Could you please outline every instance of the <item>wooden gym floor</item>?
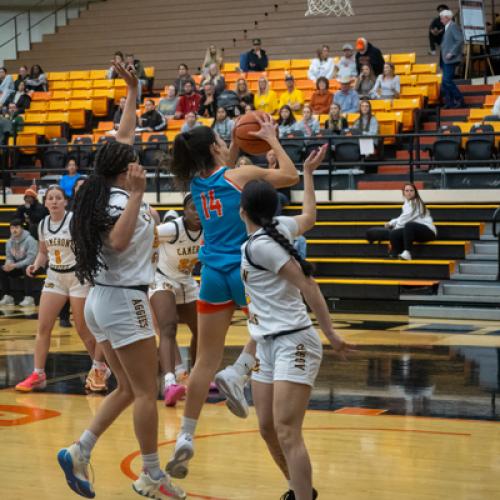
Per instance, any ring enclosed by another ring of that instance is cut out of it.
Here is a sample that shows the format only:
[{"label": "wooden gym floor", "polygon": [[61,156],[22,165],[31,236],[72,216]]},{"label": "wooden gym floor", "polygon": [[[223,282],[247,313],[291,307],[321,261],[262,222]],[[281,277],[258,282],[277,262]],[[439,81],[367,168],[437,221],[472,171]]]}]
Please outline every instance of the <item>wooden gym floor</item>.
[{"label": "wooden gym floor", "polygon": [[[500,325],[491,322],[426,320],[410,321],[404,316],[335,315],[336,326],[344,337],[359,347],[348,362],[339,362],[327,349],[305,422],[305,434],[314,467],[314,483],[322,499],[455,499],[493,500],[500,498],[500,437],[499,414],[495,404],[500,382]],[[55,328],[47,370],[49,384],[46,393],[18,394],[11,388],[33,368],[31,354],[36,326],[36,309],[27,310],[11,307],[0,311],[0,475],[2,500],[65,500],[77,497],[67,487],[55,459],[57,450],[75,440],[101,402],[103,397],[84,394],[82,381],[89,365],[75,331]],[[196,442],[196,455],[187,479],[179,482],[189,493],[189,498],[223,500],[277,500],[287,488],[258,434],[254,408],[246,421],[233,417],[215,395],[204,408]],[[97,499],[139,499],[131,488],[131,480],[139,472],[140,460],[133,431],[131,413],[128,409],[100,440],[93,455]],[[163,464],[168,459],[178,430],[183,403],[174,409],[166,409],[159,400],[161,455]],[[229,334],[224,363],[233,361],[247,335],[243,317],[237,317]],[[187,345],[188,337],[185,327],[181,325],[179,338],[182,345]]]}]

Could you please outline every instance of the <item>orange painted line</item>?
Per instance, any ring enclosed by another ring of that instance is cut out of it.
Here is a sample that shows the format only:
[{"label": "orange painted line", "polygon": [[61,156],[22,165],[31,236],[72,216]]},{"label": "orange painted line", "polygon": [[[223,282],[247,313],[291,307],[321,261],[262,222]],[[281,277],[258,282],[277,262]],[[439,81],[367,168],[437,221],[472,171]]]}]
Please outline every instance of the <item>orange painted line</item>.
[{"label": "orange painted line", "polygon": [[367,416],[375,416],[380,415],[386,412],[388,410],[374,409],[367,408],[349,407],[345,407],[338,410],[333,411],[334,414],[360,415]]},{"label": "orange painted line", "polygon": [[[35,407],[30,407],[14,405],[0,405],[0,410],[4,412],[14,413],[24,415],[21,417],[0,419],[0,427],[7,427],[23,425],[47,419],[56,417],[61,415],[61,413],[56,411]],[[1,413],[0,413],[0,415],[6,415]]]}]

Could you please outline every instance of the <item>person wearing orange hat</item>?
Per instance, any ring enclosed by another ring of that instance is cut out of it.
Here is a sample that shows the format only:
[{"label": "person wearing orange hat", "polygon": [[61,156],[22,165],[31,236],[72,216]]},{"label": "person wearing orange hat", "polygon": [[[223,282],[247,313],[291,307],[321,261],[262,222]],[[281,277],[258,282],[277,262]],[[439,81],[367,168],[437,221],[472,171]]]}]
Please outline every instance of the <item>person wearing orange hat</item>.
[{"label": "person wearing orange hat", "polygon": [[28,230],[33,237],[38,241],[38,232],[37,230],[39,222],[48,215],[48,211],[43,204],[38,201],[37,193],[35,188],[31,187],[24,191],[24,204],[18,207],[16,213],[16,218],[21,220],[23,223],[23,227]]},{"label": "person wearing orange hat", "polygon": [[358,38],[356,42],[356,59],[357,71],[359,75],[362,65],[368,65],[372,68],[375,75],[377,76],[383,73],[383,69],[385,61],[381,51],[376,47],[374,46],[364,38]]}]

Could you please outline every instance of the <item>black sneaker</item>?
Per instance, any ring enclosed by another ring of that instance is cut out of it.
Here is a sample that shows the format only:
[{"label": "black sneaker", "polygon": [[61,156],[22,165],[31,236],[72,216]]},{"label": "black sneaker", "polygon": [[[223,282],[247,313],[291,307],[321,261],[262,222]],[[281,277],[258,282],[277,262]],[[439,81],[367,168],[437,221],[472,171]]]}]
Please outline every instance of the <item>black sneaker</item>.
[{"label": "black sneaker", "polygon": [[[288,490],[286,493],[281,496],[280,500],[295,500],[295,495],[293,490]],[[317,490],[313,488],[313,500],[316,500],[318,496],[318,494]]]},{"label": "black sneaker", "polygon": [[71,322],[67,319],[60,319],[59,324],[60,327],[63,328],[71,328],[72,326]]}]

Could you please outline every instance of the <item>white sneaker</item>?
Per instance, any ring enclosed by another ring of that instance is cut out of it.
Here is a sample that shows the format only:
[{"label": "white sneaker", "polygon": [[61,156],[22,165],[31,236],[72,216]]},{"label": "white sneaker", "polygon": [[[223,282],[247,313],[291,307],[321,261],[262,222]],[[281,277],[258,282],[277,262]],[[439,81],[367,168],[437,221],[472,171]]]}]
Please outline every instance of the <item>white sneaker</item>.
[{"label": "white sneaker", "polygon": [[400,255],[399,253],[399,258],[403,260],[412,260],[412,257],[410,252],[405,250]]},{"label": "white sneaker", "polygon": [[173,456],[167,464],[166,471],[170,476],[181,479],[185,478],[188,473],[188,465],[189,461],[194,455],[193,438],[191,434],[182,433],[178,436]]},{"label": "white sneaker", "polygon": [[22,300],[24,301],[20,302],[19,306],[24,307],[31,307],[35,306],[35,302],[33,297],[27,296]]},{"label": "white sneaker", "polygon": [[247,418],[249,413],[248,403],[245,398],[244,389],[247,377],[239,374],[233,366],[229,366],[217,373],[214,380],[219,390],[226,398],[226,404],[229,410],[235,415],[240,418]]},{"label": "white sneaker", "polygon": [[186,494],[183,490],[172,483],[169,476],[167,475],[156,481],[150,477],[148,473],[143,471],[137,480],[133,483],[132,487],[136,493],[142,496],[158,500],[161,500],[169,498],[171,499],[182,500],[186,498]]},{"label": "white sneaker", "polygon": [[15,303],[14,299],[12,296],[8,295],[4,295],[4,296],[0,301],[0,305],[4,306],[9,305],[14,305]]},{"label": "white sneaker", "polygon": [[90,481],[88,472],[89,462],[82,454],[79,444],[75,443],[67,448],[64,448],[59,451],[57,457],[60,465],[65,475],[69,487],[76,493],[81,496],[88,498],[95,498],[95,493],[92,482]]}]

